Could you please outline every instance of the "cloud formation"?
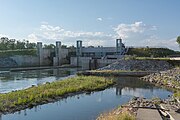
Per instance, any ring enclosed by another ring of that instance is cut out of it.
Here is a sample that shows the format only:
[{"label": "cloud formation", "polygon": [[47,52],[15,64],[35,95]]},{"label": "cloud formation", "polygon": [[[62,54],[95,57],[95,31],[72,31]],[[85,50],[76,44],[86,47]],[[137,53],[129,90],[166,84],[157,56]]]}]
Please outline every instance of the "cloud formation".
[{"label": "cloud formation", "polygon": [[92,46],[90,45],[97,46],[115,46],[115,39],[119,38],[121,37],[127,46],[137,46],[144,47],[142,46],[161,47],[167,47],[176,50],[178,50],[178,46],[176,42],[176,38],[175,37],[171,39],[163,40],[156,35],[158,30],[156,26],[151,25],[147,25],[142,22],[135,22],[131,24],[126,24],[122,23],[113,28],[114,32],[115,33],[109,34],[107,34],[103,32],[97,31],[98,32],[84,31],[75,31],[67,30],[59,26],[53,26],[49,24],[46,22],[42,22],[40,26],[37,31],[35,31],[31,34],[29,34],[27,39],[31,41],[32,42],[36,42],[40,41],[46,44],[55,43],[55,41],[60,41],[63,43],[61,44],[70,45],[76,45],[76,40],[82,40],[83,42],[83,46]]},{"label": "cloud formation", "polygon": [[104,20],[100,17],[96,19],[99,21],[101,21]]},{"label": "cloud formation", "polygon": [[9,39],[9,36],[4,34],[0,34],[0,38],[3,37],[8,37]]},{"label": "cloud formation", "polygon": [[138,22],[137,22],[130,24],[123,24],[125,23],[119,24],[116,28],[115,26],[114,30],[116,33],[118,38],[122,38],[125,39],[132,35],[133,34],[141,34],[145,32],[145,31],[149,31],[153,30],[152,31],[157,29],[156,26],[150,26],[145,24],[141,21]]},{"label": "cloud formation", "polygon": [[109,34],[108,35],[102,32],[94,32],[76,31],[77,32],[66,30],[59,26],[54,26],[50,25],[47,23],[42,23],[38,31],[27,36],[30,41],[36,42],[41,41],[44,43],[54,43],[54,42],[59,40],[60,41],[63,43],[70,45],[74,45],[76,42],[76,40],[82,40],[84,45],[86,46],[95,45],[93,46],[104,45],[108,45],[108,42],[110,39],[111,41],[113,36]]}]

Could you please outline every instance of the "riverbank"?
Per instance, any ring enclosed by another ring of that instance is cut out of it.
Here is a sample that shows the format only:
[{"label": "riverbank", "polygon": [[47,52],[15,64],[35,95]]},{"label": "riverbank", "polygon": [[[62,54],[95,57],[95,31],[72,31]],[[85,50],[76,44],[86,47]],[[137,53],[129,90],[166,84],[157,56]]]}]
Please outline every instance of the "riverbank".
[{"label": "riverbank", "polygon": [[166,71],[162,71],[148,75],[141,78],[143,80],[151,83],[158,86],[168,88],[166,89],[170,89],[174,91],[174,96],[180,100],[180,68],[178,67],[176,68],[174,68]]},{"label": "riverbank", "polygon": [[[155,114],[159,117],[168,118],[172,118],[174,119],[179,117],[180,116],[179,111],[180,113],[180,68],[178,67],[166,71],[156,72],[158,73],[153,73],[149,75],[142,77],[141,80],[149,82],[157,86],[163,87],[173,90],[174,94],[173,96],[166,100],[162,100],[158,99],[147,100],[143,98],[136,98],[130,101],[125,105],[122,105],[122,106],[107,113],[104,113],[98,116],[97,120],[118,120],[118,119],[122,120],[127,119],[132,120],[139,119],[139,117],[148,117],[149,111],[150,110],[144,110],[144,108],[149,109],[156,109],[158,110],[154,113],[162,113],[159,115],[160,114]],[[140,114],[143,110],[144,114],[147,113],[147,115],[148,116]],[[168,110],[164,110],[164,107],[165,109],[167,105]],[[138,108],[140,112],[138,114]]]},{"label": "riverbank", "polygon": [[[180,104],[177,104],[176,100],[172,98],[166,99],[167,100],[162,100],[158,98],[148,99],[136,97],[134,97],[134,98],[124,105],[121,106],[109,112],[100,114],[99,117],[95,120],[137,120],[143,120],[148,118],[148,120],[152,119],[153,120],[180,120],[175,118],[179,118],[180,116],[179,111],[180,113]],[[164,106],[168,106],[168,108],[166,107]]]},{"label": "riverbank", "polygon": [[102,90],[114,84],[115,83],[111,80],[107,80],[107,79],[103,77],[87,76],[76,76],[78,77],[71,78],[65,79],[67,80],[53,82],[51,83],[47,83],[43,85],[36,86],[32,86],[31,88],[26,89],[12,92],[3,94],[0,94],[0,114],[4,114],[11,113],[22,110],[27,108],[31,108],[34,106],[56,101],[62,98],[69,97],[67,96],[72,96],[78,94],[85,93],[89,93],[93,91],[97,91]]}]

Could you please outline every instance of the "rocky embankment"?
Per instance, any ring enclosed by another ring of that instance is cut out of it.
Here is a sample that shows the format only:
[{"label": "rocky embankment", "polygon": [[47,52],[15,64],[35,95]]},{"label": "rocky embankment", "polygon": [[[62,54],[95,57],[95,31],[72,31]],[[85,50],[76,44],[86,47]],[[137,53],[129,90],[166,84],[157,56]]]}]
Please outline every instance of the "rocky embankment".
[{"label": "rocky embankment", "polygon": [[[175,99],[171,97],[165,100],[162,100],[158,98],[150,99],[141,98],[137,97],[134,97],[133,99],[126,104],[119,107],[118,108],[111,111],[107,113],[102,114],[95,120],[106,120],[116,118],[114,119],[119,119],[123,117],[123,113],[128,113],[128,116],[134,116],[134,119],[131,120],[135,120],[137,116],[138,112],[139,109],[141,108],[147,110],[149,109],[158,110],[162,118],[166,120],[169,120],[170,115],[166,113],[169,111],[173,111],[178,114],[180,111],[180,105]],[[167,109],[162,108],[162,105],[167,105],[170,107]],[[147,113],[148,115],[148,110]]]},{"label": "rocky embankment", "polygon": [[167,61],[159,60],[120,60],[116,62],[105,67],[98,69],[101,70],[118,70],[133,71],[160,71],[167,70],[172,68],[172,64],[171,66]]},{"label": "rocky embankment", "polygon": [[142,80],[147,81],[154,84],[160,85],[166,87],[173,88],[179,90],[180,90],[180,68],[175,68],[165,71],[163,71],[156,73],[151,74],[141,78]]}]

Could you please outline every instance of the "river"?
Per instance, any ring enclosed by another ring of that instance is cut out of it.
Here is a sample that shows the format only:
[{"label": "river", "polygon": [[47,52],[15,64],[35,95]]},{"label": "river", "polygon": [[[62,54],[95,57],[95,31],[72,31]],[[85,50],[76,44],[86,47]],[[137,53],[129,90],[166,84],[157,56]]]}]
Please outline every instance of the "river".
[{"label": "river", "polygon": [[[140,97],[151,98],[155,97],[166,98],[173,93],[171,93],[165,89],[156,87],[146,82],[144,82],[135,77],[117,77],[112,79],[117,81],[117,85],[102,91],[96,92],[89,94],[82,94],[62,99],[56,102],[37,106],[32,108],[33,109],[28,109],[17,112],[13,114],[1,115],[0,120],[94,120],[100,113],[108,111],[129,101],[133,96]],[[11,91],[15,89],[22,89],[32,85],[42,84],[46,82],[50,82],[61,79],[70,75],[72,75],[78,70],[72,69],[68,69],[64,70],[62,69],[60,70],[46,70],[17,72],[13,73],[9,72],[9,78],[0,80],[0,92],[6,92]],[[11,88],[6,87],[11,85]]]}]

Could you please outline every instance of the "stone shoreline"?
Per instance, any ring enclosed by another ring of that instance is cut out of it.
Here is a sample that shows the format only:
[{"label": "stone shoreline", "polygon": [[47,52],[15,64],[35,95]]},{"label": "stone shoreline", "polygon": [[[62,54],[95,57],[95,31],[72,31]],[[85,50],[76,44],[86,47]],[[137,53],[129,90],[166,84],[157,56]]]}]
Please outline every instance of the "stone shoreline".
[{"label": "stone shoreline", "polygon": [[[134,119],[138,117],[137,116],[138,109],[142,109],[149,110],[147,109],[157,110],[160,114],[160,116],[164,119],[168,119],[170,116],[168,114],[164,114],[164,112],[172,110],[172,109],[178,113],[180,113],[180,104],[176,102],[176,100],[171,97],[165,100],[162,100],[158,98],[149,99],[137,97],[135,97],[127,103],[115,109],[110,111],[111,112],[101,114],[98,116],[96,120],[109,120],[106,118],[114,118],[112,117],[116,116],[116,118],[122,118],[120,117],[124,114],[122,113],[128,113],[129,116],[134,116]],[[170,107],[169,109],[165,109],[161,107],[161,104],[170,105]]]},{"label": "stone shoreline", "polygon": [[180,68],[174,68],[166,71],[162,71],[148,75],[141,78],[143,80],[151,83],[154,84],[158,85],[162,87],[170,88],[180,91]]},{"label": "stone shoreline", "polygon": [[[156,109],[160,112],[161,117],[163,117],[163,119],[168,119],[171,117],[173,117],[168,113],[164,111],[172,111],[177,115],[175,117],[179,116],[180,112],[180,96],[171,96],[171,97],[165,100],[155,99],[147,100],[149,99],[135,97],[130,101],[126,104],[121,106],[121,107],[111,111],[108,113],[102,114],[96,119],[99,120],[104,120],[110,116],[117,116],[121,117],[122,112],[126,112],[130,114],[130,116],[137,116],[137,111],[139,108]],[[174,68],[166,71],[162,71],[145,76],[141,78],[140,79],[151,83],[157,86],[164,87],[168,89],[174,90],[174,92],[176,92],[180,93],[180,68],[178,67],[179,68]],[[169,109],[167,110],[163,110],[163,109],[161,105],[162,104],[169,106]]]}]

